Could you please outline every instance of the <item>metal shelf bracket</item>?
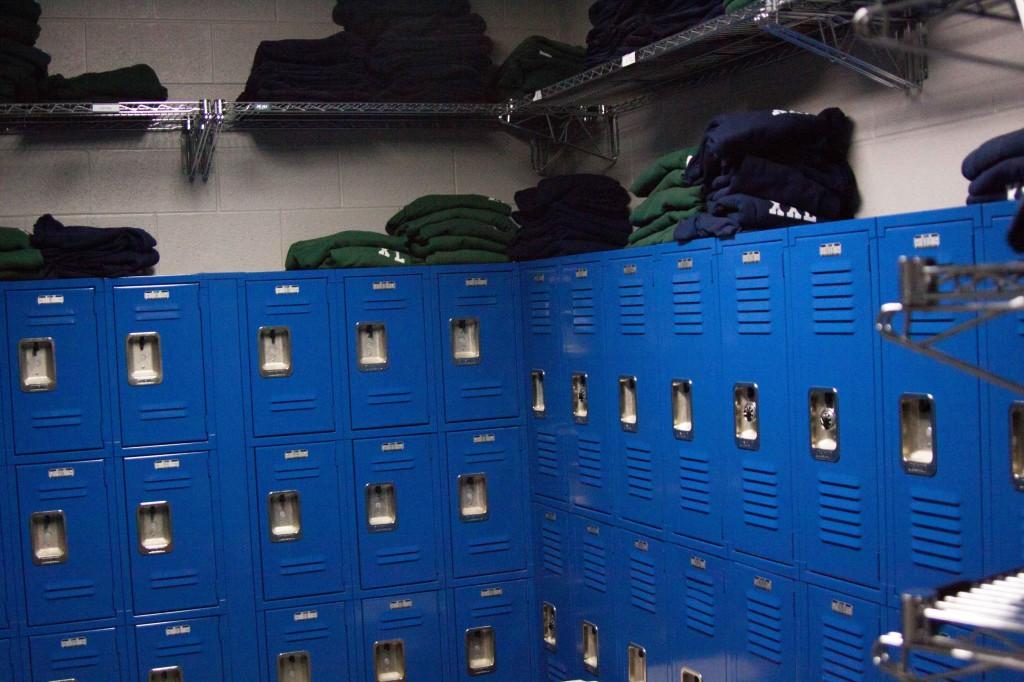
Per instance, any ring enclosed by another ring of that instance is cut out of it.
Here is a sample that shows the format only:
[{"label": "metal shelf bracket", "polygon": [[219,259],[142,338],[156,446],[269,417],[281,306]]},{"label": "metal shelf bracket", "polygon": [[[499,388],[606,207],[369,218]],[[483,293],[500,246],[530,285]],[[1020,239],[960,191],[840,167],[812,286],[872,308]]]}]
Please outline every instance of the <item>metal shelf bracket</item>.
[{"label": "metal shelf bracket", "polygon": [[214,153],[224,119],[224,100],[202,100],[198,110],[184,121],[182,132],[182,153],[183,173],[191,183],[198,177],[204,182],[208,181],[212,168]]},{"label": "metal shelf bracket", "polygon": [[605,106],[580,107],[576,109],[568,108],[556,111],[544,110],[518,110],[514,104],[510,104],[508,112],[500,117],[500,121],[507,129],[524,134],[530,139],[532,168],[540,175],[547,175],[553,171],[555,164],[569,152],[576,152],[605,162],[608,169],[617,162],[620,154],[620,137],[617,114]]}]

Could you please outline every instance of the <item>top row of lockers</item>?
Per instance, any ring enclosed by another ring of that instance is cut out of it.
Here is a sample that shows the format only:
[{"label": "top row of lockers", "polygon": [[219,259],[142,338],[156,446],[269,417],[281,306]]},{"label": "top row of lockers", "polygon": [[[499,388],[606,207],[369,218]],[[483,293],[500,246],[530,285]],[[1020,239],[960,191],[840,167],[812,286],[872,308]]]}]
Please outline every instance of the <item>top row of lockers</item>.
[{"label": "top row of lockers", "polygon": [[[3,323],[10,348],[1,361],[7,364],[7,450],[16,457],[140,449],[185,444],[215,445],[213,385],[216,381],[240,382],[249,404],[244,410],[249,440],[426,432],[485,420],[514,422],[520,418],[517,277],[514,266],[481,266],[472,268],[313,272],[12,283],[5,286]],[[223,329],[232,316],[215,316],[210,296],[236,295],[241,329]],[[241,352],[226,341],[241,334]]]}]

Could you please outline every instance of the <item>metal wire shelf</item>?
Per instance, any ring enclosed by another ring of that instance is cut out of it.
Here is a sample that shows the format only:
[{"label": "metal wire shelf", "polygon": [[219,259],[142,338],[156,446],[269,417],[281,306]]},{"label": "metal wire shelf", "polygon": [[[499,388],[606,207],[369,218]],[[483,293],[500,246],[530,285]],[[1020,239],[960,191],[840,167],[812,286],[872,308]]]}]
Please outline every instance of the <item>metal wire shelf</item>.
[{"label": "metal wire shelf", "polygon": [[100,103],[46,103],[0,104],[0,134],[10,134],[54,130],[98,129],[116,131],[181,131],[187,122],[202,115],[202,102],[178,101],[174,102],[126,102],[106,104]]}]

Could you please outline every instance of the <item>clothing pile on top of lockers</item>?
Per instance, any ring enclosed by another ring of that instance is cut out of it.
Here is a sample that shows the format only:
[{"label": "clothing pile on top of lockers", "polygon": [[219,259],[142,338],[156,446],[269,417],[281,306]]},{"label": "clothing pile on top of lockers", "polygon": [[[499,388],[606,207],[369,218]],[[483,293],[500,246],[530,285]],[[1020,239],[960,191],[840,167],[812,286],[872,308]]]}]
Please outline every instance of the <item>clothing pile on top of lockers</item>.
[{"label": "clothing pile on top of lockers", "polygon": [[598,0],[589,8],[589,16],[593,27],[587,37],[587,49],[586,66],[591,67],[624,55],[639,48],[690,28],[722,14],[724,9],[723,0],[631,0],[627,3],[620,0]]},{"label": "clothing pile on top of lockers", "polygon": [[701,187],[707,203],[706,211],[681,220],[676,229],[675,238],[681,244],[702,237],[728,238],[741,231],[762,229],[853,218],[859,206],[860,195],[848,157],[854,124],[839,108],[829,108],[817,115],[778,110],[729,113],[717,117],[708,125],[700,147],[683,174],[683,181],[689,186]]},{"label": "clothing pile on top of lockers", "polygon": [[388,233],[405,239],[412,254],[427,264],[498,263],[509,261],[508,250],[520,227],[510,218],[511,208],[499,200],[475,194],[455,195],[428,195],[411,202],[389,220],[386,228]]},{"label": "clothing pile on top of lockers", "polygon": [[574,174],[543,179],[537,186],[516,192],[515,200],[519,210],[512,217],[522,226],[509,252],[513,259],[520,261],[608,250],[625,246],[631,230],[629,219],[629,194],[615,179],[603,176],[587,174]]},{"label": "clothing pile on top of lockers", "polygon": [[501,98],[512,98],[530,95],[545,87],[581,72],[584,68],[586,52],[585,48],[571,45],[537,35],[533,35],[521,42],[506,59],[498,70],[495,80],[495,90]]},{"label": "clothing pile on top of lockers", "polygon": [[101,228],[82,226],[66,226],[47,213],[36,221],[30,241],[31,245],[41,251],[43,259],[42,275],[47,278],[76,278],[138,276],[152,274],[152,270],[159,260],[155,239],[145,230],[135,227]]},{"label": "clothing pile on top of lockers", "polygon": [[382,267],[420,264],[421,261],[408,253],[408,242],[403,238],[377,232],[357,230],[349,230],[318,238],[296,242],[290,246],[286,258],[286,270],[297,270],[331,268]]},{"label": "clothing pile on top of lockers", "polygon": [[42,253],[37,249],[31,247],[28,234],[16,228],[0,227],[0,280],[12,280],[35,279],[42,277],[43,259]]},{"label": "clothing pile on top of lockers", "polygon": [[1004,201],[1015,196],[1020,197],[1020,188],[1024,181],[1024,128],[990,139],[971,152],[964,160],[961,169],[964,177],[970,181],[967,204],[985,203],[997,201]]},{"label": "clothing pile on top of lockers", "polygon": [[676,224],[704,209],[703,192],[701,187],[688,185],[683,176],[688,163],[698,151],[696,147],[688,147],[663,155],[635,179],[630,188],[633,194],[646,200],[632,210],[630,221],[636,229],[629,237],[629,247],[636,247],[673,242]]}]

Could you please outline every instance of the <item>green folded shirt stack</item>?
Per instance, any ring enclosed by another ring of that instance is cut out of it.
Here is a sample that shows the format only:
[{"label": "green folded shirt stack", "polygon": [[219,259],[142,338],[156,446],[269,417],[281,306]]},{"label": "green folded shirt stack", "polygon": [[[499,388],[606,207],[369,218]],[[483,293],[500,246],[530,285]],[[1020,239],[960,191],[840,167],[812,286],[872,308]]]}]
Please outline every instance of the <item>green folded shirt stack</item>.
[{"label": "green folded shirt stack", "polygon": [[410,254],[405,238],[367,231],[344,231],[329,236],[296,242],[289,249],[286,259],[286,269],[293,270],[328,268],[386,267],[420,264],[421,260]]},{"label": "green folded shirt stack", "polygon": [[752,5],[762,2],[762,0],[726,0],[724,3],[724,9],[725,13],[733,13],[744,9]]},{"label": "green folded shirt stack", "polygon": [[502,202],[478,195],[429,195],[416,200],[389,220],[387,228],[388,233],[407,240],[411,254],[429,264],[501,263],[509,261],[507,251],[519,227],[510,217],[511,208]]},{"label": "green folded shirt stack", "polygon": [[697,148],[686,148],[665,155],[656,161],[636,179],[630,189],[636,196],[648,198],[631,213],[631,222],[637,229],[629,236],[629,246],[636,247],[671,242],[674,238],[675,227],[682,220],[704,209],[702,188],[686,186],[684,179],[685,169]]},{"label": "green folded shirt stack", "polygon": [[579,46],[575,46],[534,35],[521,42],[500,67],[496,75],[495,88],[502,97],[511,98],[529,95],[547,86],[582,72],[585,67],[586,48]]},{"label": "green folded shirt stack", "polygon": [[40,277],[43,264],[42,254],[39,250],[31,248],[28,234],[15,228],[0,227],[0,280],[17,280],[36,279]]}]

